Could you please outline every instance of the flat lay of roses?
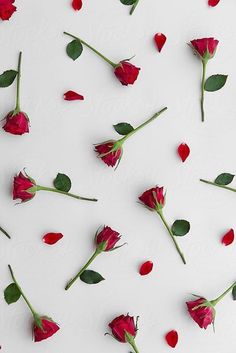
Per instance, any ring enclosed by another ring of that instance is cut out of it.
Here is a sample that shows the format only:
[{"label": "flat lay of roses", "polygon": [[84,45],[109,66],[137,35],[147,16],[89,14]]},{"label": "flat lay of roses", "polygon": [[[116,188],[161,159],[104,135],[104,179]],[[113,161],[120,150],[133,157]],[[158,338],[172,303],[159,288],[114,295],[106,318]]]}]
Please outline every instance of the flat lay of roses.
[{"label": "flat lay of roses", "polygon": [[[89,0],[67,0],[63,5],[68,16],[73,22],[60,20],[58,30],[48,34],[51,50],[58,54],[51,58],[56,71],[58,58],[63,64],[63,78],[55,71],[39,79],[37,70],[41,64],[17,34],[20,30],[22,37],[35,30],[37,45],[46,40],[47,30],[31,28],[21,22],[21,14],[26,10],[20,0],[0,0],[0,24],[3,31],[4,54],[11,53],[6,64],[0,64],[0,88],[2,116],[2,150],[10,164],[3,163],[1,189],[5,184],[6,208],[3,197],[0,229],[2,257],[2,324],[6,320],[3,315],[14,315],[15,319],[7,323],[5,330],[14,342],[14,330],[27,338],[30,344],[38,343],[43,351],[57,353],[65,333],[77,338],[73,351],[85,351],[76,328],[82,327],[82,331],[100,351],[107,345],[107,351],[134,353],[146,352],[145,342],[149,342],[151,333],[163,346],[154,345],[152,350],[157,352],[174,350],[184,353],[206,352],[223,353],[215,350],[215,343],[222,321],[233,340],[235,320],[224,320],[224,315],[236,317],[236,279],[234,237],[234,218],[227,203],[234,206],[236,187],[232,141],[222,142],[227,132],[227,114],[221,117],[224,123],[212,119],[214,111],[236,112],[234,107],[226,107],[229,101],[225,98],[233,80],[233,73],[224,62],[229,62],[229,48],[218,32],[209,33],[209,25],[204,36],[204,22],[208,16],[219,15],[226,0],[203,0],[204,21],[199,21],[199,31],[188,22],[189,39],[177,44],[166,28],[160,28],[156,17],[156,30],[147,34],[147,28],[139,38],[143,56],[149,56],[150,66],[146,65],[135,44],[126,52],[124,40],[131,22],[133,38],[137,35],[135,18],[142,15],[150,5],[145,0],[115,0],[124,34],[119,33],[117,23],[112,26],[112,39],[108,47],[102,31],[107,18],[98,19],[99,25],[93,23],[92,31],[97,29],[99,36],[91,36],[91,29],[81,31],[80,20],[90,23]],[[181,114],[189,116],[185,126],[179,112],[175,113],[171,96],[166,95],[165,85],[176,85],[179,78],[165,72],[166,83],[152,71],[150,82],[155,78],[156,88],[148,91],[143,78],[156,60],[156,67],[160,73],[169,59],[174,60],[179,46],[184,50],[189,63],[180,68],[186,75],[174,93],[174,98],[183,108]],[[37,121],[36,112],[40,105],[44,105],[44,114],[54,94],[58,96],[54,106],[61,105],[64,110],[52,128],[48,121],[52,112]],[[33,223],[42,230],[37,239],[33,233],[26,243],[27,228]],[[96,99],[88,88],[99,85],[99,108],[95,107]],[[8,343],[3,333],[0,337],[0,350],[9,352]],[[144,109],[139,111],[134,102],[140,88],[143,101],[138,102]],[[201,342],[198,347],[192,348],[191,341],[194,331]],[[216,146],[211,126],[219,126],[219,138]],[[221,161],[220,152],[227,150],[231,164]],[[198,212],[191,212],[192,203],[198,202],[198,196],[202,199]],[[98,82],[101,72],[108,76],[106,87]],[[219,258],[220,268],[212,269],[215,256]],[[206,350],[201,345],[207,337],[210,349]],[[30,153],[34,137],[41,139]],[[60,91],[52,93],[54,79]],[[45,101],[39,94],[51,90]],[[21,234],[20,241],[13,230],[19,227]],[[200,241],[196,245],[199,229],[203,230],[205,239],[200,233]],[[11,46],[13,32],[17,39],[17,45]],[[215,147],[216,152],[214,164],[210,153]],[[186,71],[192,66],[195,70],[190,77]],[[115,98],[108,97],[110,90],[115,89]],[[122,200],[115,200],[118,187]],[[175,294],[172,284],[183,291]],[[76,233],[76,237],[70,236],[69,226]],[[66,326],[67,319],[71,323],[72,333]],[[80,316],[80,304],[87,314]],[[74,229],[84,219],[86,225]],[[45,149],[52,137],[51,150]],[[195,188],[202,191],[200,196],[193,192]],[[100,342],[96,342],[95,330],[99,334]],[[37,103],[32,97],[35,86]],[[192,126],[196,126],[196,134],[191,132]],[[181,133],[175,126],[178,119]],[[79,149],[75,136],[84,150]],[[188,344],[188,350],[183,350],[183,344]],[[10,217],[5,215],[13,207]],[[216,226],[218,234],[211,234]],[[100,70],[98,76],[93,66]],[[190,95],[195,109],[190,105]],[[204,159],[199,149],[204,149]],[[152,303],[153,292],[157,298]],[[181,88],[187,82],[184,93]],[[55,134],[59,142],[55,146]],[[12,155],[17,162],[11,163]],[[40,216],[45,212],[45,221]],[[31,262],[27,265],[29,253]],[[104,118],[100,116],[104,108]],[[28,2],[28,7],[35,5]]]}]

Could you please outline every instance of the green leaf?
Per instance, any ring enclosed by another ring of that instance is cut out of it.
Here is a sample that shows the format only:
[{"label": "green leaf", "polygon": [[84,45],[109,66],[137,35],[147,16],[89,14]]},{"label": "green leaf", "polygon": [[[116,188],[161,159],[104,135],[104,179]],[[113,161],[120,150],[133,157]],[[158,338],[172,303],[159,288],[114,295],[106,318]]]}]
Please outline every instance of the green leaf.
[{"label": "green leaf", "polygon": [[233,301],[234,300],[236,300],[236,286],[234,286],[232,290]]},{"label": "green leaf", "polygon": [[11,283],[4,291],[4,297],[7,304],[11,304],[17,301],[18,301],[21,296],[21,293],[18,287],[15,283]]},{"label": "green leaf", "polygon": [[173,224],[171,229],[173,234],[176,236],[184,236],[189,232],[190,228],[190,223],[188,221],[184,220],[176,220]]},{"label": "green leaf", "polygon": [[218,75],[213,75],[208,78],[205,83],[204,89],[209,92],[213,92],[218,90],[222,88],[225,84],[227,80],[228,76],[227,75],[223,75],[217,74]]},{"label": "green leaf", "polygon": [[71,188],[71,182],[70,178],[66,175],[64,174],[58,173],[56,179],[54,181],[54,185],[57,190],[68,192]]},{"label": "green leaf", "polygon": [[83,49],[83,47],[80,41],[76,39],[72,41],[67,45],[66,50],[68,56],[75,61],[82,53]]},{"label": "green leaf", "polygon": [[11,85],[14,81],[18,73],[17,71],[13,70],[8,70],[4,72],[2,72],[4,73],[0,75],[0,87],[7,87]]},{"label": "green leaf", "polygon": [[82,281],[88,284],[96,284],[104,280],[105,280],[100,274],[94,271],[90,270],[85,270],[81,275],[80,277],[81,281]]},{"label": "green leaf", "polygon": [[121,3],[125,5],[132,5],[138,0],[120,0]]},{"label": "green leaf", "polygon": [[233,180],[235,175],[233,175],[229,173],[223,173],[219,175],[218,175],[216,179],[215,178],[215,183],[219,185],[226,185],[230,184]]},{"label": "green leaf", "polygon": [[134,130],[133,126],[128,123],[124,122],[120,123],[117,123],[119,124],[113,125],[113,126],[116,132],[121,135],[126,135],[130,133],[130,132]]}]

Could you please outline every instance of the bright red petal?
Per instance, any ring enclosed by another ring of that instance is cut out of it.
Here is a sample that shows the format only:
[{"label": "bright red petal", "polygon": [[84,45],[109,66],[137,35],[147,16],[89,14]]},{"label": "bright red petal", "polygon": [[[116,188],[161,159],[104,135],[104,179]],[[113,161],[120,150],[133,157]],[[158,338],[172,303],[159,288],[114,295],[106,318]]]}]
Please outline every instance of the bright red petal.
[{"label": "bright red petal", "polygon": [[162,33],[157,33],[156,35],[155,33],[154,40],[155,42],[158,50],[160,53],[167,39],[165,35]]},{"label": "bright red petal", "polygon": [[69,91],[65,93],[64,94],[64,100],[70,101],[77,100],[84,100],[84,97],[81,95],[73,91]]},{"label": "bright red petal", "polygon": [[183,143],[179,145],[178,149],[178,153],[183,163],[186,159],[187,159],[190,153],[190,149],[188,145],[184,143]]},{"label": "bright red petal", "polygon": [[175,348],[178,342],[178,335],[177,331],[173,330],[169,332],[168,332],[165,337],[167,343],[170,347]]},{"label": "bright red petal", "polygon": [[217,5],[219,5],[217,4],[221,1],[219,0],[208,0],[208,5],[212,7],[215,7]]},{"label": "bright red petal", "polygon": [[144,263],[143,263],[140,268],[139,272],[141,276],[147,275],[148,274],[152,271],[153,267],[153,262],[149,261],[148,261]]},{"label": "bright red petal", "polygon": [[59,233],[48,233],[43,236],[43,242],[49,245],[52,245],[58,242],[63,236],[63,234]]},{"label": "bright red petal", "polygon": [[230,229],[222,238],[221,242],[226,246],[227,246],[233,243],[234,239],[234,230],[232,229]]},{"label": "bright red petal", "polygon": [[82,0],[73,0],[72,2],[72,6],[74,10],[79,11],[82,7],[83,3],[82,5]]}]

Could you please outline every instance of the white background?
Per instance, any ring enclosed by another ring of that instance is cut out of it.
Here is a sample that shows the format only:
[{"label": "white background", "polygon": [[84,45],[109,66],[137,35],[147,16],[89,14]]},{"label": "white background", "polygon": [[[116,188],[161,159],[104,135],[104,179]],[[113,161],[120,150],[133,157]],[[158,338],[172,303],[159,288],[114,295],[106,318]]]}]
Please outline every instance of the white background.
[{"label": "white background", "polygon": [[[9,307],[1,295],[0,302],[0,341],[3,352],[10,353],[121,352],[128,352],[130,348],[104,336],[110,320],[122,313],[140,315],[140,329],[136,341],[141,352],[171,352],[164,340],[165,333],[176,328],[180,337],[175,353],[235,353],[236,305],[229,294],[217,307],[216,333],[209,327],[207,331],[202,330],[188,317],[184,301],[191,299],[190,293],[200,293],[213,300],[236,279],[236,244],[226,248],[220,244],[221,236],[230,228],[236,228],[235,210],[236,194],[199,183],[199,177],[213,179],[221,172],[235,172],[236,86],[235,61],[235,0],[224,0],[215,8],[208,8],[206,0],[165,1],[161,0],[141,1],[132,17],[128,15],[129,9],[117,0],[84,0],[83,11],[74,12],[69,1],[38,1],[22,0],[16,2],[18,9],[9,22],[1,22],[1,48],[0,71],[16,68],[19,50],[23,50],[22,77],[22,109],[28,113],[31,121],[30,134],[19,137],[1,132],[0,207],[0,224],[10,232],[12,240],[0,237],[1,278],[0,287],[1,293],[11,281],[6,264],[11,264],[19,281],[38,312],[50,316],[61,325],[61,330],[52,338],[37,344],[31,341],[31,315],[22,299]],[[16,206],[11,196],[12,177],[23,167],[27,167],[27,172],[41,184],[50,186],[58,171],[69,175],[73,182],[72,191],[85,196],[98,197],[99,203],[86,203],[58,195],[40,192],[30,203]],[[79,281],[66,293],[63,287],[93,252],[93,235],[101,224],[107,224],[121,233],[128,246],[109,254],[102,254],[91,267],[101,273],[107,280],[96,286],[89,286]],[[170,223],[181,217],[191,221],[191,232],[184,238],[178,239],[187,259],[187,266],[182,264],[159,219],[136,202],[138,196],[146,189],[157,184],[167,188],[166,217]],[[191,39],[214,35],[220,42],[216,56],[208,65],[208,75],[218,73],[229,74],[227,85],[219,92],[206,94],[206,121],[203,125],[200,120],[199,95],[201,65],[187,44]],[[127,142],[120,166],[115,172],[97,159],[92,144],[117,136],[111,126],[123,120],[137,125],[165,106],[169,109],[157,120]],[[74,62],[66,56],[65,49],[69,38],[63,35],[63,30],[77,34],[115,61],[136,55],[132,62],[141,68],[139,79],[132,87],[124,87],[115,78],[110,67],[85,47],[82,57]],[[15,84],[0,91],[1,117],[14,108]],[[62,232],[65,237],[52,248],[44,244],[40,238],[49,231]],[[176,149],[180,142],[187,142],[192,150],[190,157],[183,165],[176,153]],[[153,35],[158,32],[164,32],[168,39],[162,53],[158,53],[153,43]],[[146,260],[154,261],[154,271],[147,277],[140,277],[138,273],[139,264]],[[84,101],[64,102],[63,95],[69,88],[86,96]]]}]

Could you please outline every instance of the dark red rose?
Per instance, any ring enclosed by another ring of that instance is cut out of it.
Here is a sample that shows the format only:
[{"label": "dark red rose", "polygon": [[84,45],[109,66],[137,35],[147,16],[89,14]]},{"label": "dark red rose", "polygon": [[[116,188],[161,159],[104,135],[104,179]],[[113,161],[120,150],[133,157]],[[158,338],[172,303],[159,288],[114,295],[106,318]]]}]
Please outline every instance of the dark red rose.
[{"label": "dark red rose", "polygon": [[163,208],[165,204],[165,195],[163,194],[164,190],[164,188],[162,187],[157,187],[159,186],[152,188],[144,192],[139,198],[140,201],[149,208],[153,209],[154,210],[161,208]]},{"label": "dark red rose", "polygon": [[26,176],[21,172],[16,176],[14,177],[13,190],[13,200],[17,199],[21,199],[22,202],[28,201],[34,197],[36,192],[35,191],[31,191],[30,189],[36,186],[35,182],[30,178]]},{"label": "dark red rose", "polygon": [[188,310],[189,313],[193,320],[198,324],[200,328],[202,328],[206,329],[208,325],[212,324],[214,321],[215,315],[215,311],[214,307],[210,305],[210,301],[209,303],[205,298],[199,298],[199,299],[192,301],[190,301],[186,303]]},{"label": "dark red rose", "polygon": [[120,239],[119,233],[113,230],[109,227],[108,226],[104,226],[103,230],[96,234],[96,244],[99,245],[104,243],[105,249],[102,251],[108,251],[114,248],[115,245]]},{"label": "dark red rose", "polygon": [[37,342],[44,340],[50,337],[56,333],[60,328],[59,327],[54,321],[47,317],[41,317],[41,327],[36,324],[36,322],[34,323],[33,330],[34,341]]},{"label": "dark red rose", "polygon": [[123,153],[122,147],[117,145],[116,144],[117,141],[113,140],[111,140],[100,144],[98,144],[95,146],[95,150],[98,154],[98,157],[102,159],[106,165],[113,167],[118,163],[122,156],[122,151]]},{"label": "dark red rose", "polygon": [[215,54],[219,41],[212,37],[210,38],[205,38],[193,40],[191,41],[191,45],[201,58],[201,59],[205,59],[207,60],[213,58]]},{"label": "dark red rose", "polygon": [[121,315],[113,320],[110,324],[109,322],[109,328],[110,326],[113,335],[119,342],[126,343],[127,341],[125,334],[126,332],[134,338],[136,335],[136,333],[137,329],[134,321],[134,317],[132,317],[128,315]]},{"label": "dark red rose", "polygon": [[16,10],[17,8],[12,4],[16,1],[14,0],[0,0],[0,18],[3,20],[9,20],[12,15]]},{"label": "dark red rose", "polygon": [[16,135],[21,135],[29,132],[29,119],[26,113],[22,112],[21,112],[14,114],[14,112],[10,112],[6,117],[5,119],[6,121],[4,126],[3,127],[4,130],[9,133]]},{"label": "dark red rose", "polygon": [[138,68],[127,61],[121,61],[115,69],[114,72],[116,76],[119,80],[121,83],[121,84],[126,86],[135,82],[139,74],[139,72],[140,68]]}]

